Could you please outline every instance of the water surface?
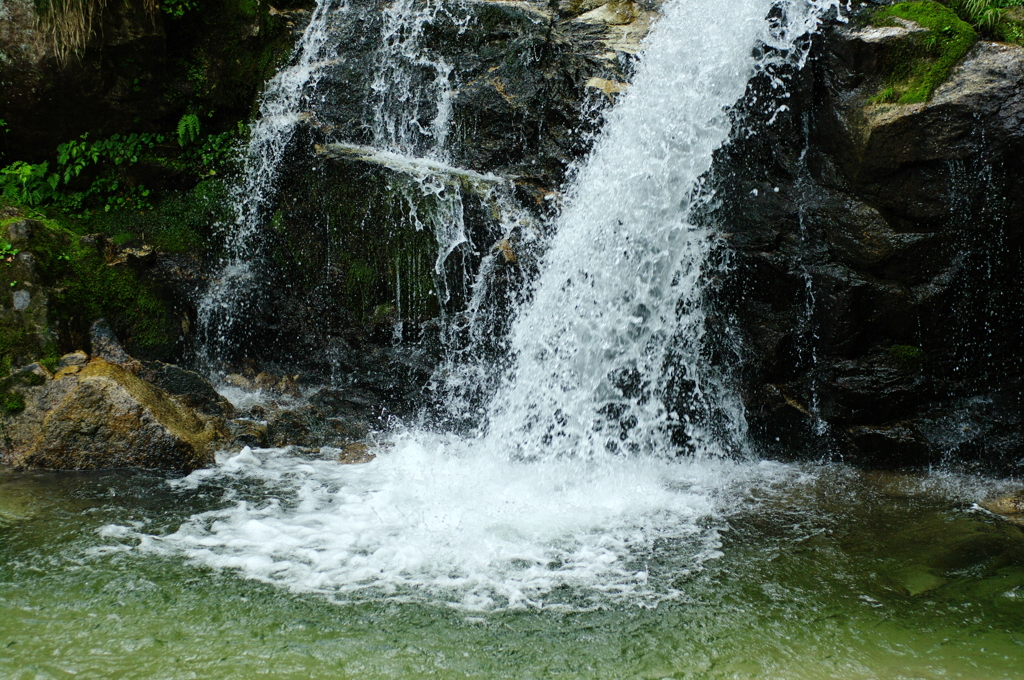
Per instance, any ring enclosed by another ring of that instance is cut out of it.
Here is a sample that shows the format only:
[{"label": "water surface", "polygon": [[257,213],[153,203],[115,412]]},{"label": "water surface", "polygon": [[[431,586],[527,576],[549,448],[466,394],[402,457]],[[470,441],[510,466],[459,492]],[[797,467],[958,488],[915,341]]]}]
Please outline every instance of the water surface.
[{"label": "water surface", "polygon": [[[704,532],[676,532],[672,513],[651,514],[644,536],[618,557],[646,570],[645,589],[622,596],[600,592],[600,582],[583,577],[534,593],[533,601],[476,603],[476,608],[435,587],[429,567],[390,590],[345,588],[343,580],[330,581],[318,592],[304,584],[235,568],[215,568],[174,548],[164,553],[140,548],[144,537],[172,536],[204,513],[230,511],[245,494],[254,507],[289,506],[280,516],[301,516],[290,485],[255,480],[242,469],[227,469],[224,457],[218,471],[193,484],[149,472],[47,473],[0,471],[0,676],[7,678],[386,678],[390,677],[739,678],[1019,678],[1024,659],[1024,531],[976,507],[975,502],[1012,484],[953,475],[903,476],[860,473],[844,467],[750,464],[745,474],[733,474],[718,493],[733,500],[703,511]],[[713,529],[718,539],[714,552],[695,564],[695,541]],[[516,571],[496,561],[490,577],[515,583]],[[287,457],[287,452],[262,452],[257,457]],[[476,570],[487,569],[486,561],[473,557]],[[369,465],[387,466],[387,454]]]}]

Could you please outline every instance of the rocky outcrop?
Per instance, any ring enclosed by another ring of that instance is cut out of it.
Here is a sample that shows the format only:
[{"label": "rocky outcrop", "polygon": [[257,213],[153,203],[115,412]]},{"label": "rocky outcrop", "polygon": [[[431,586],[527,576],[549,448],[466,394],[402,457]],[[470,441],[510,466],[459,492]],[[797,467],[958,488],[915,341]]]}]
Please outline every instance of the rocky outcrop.
[{"label": "rocky outcrop", "polygon": [[4,391],[20,403],[10,405],[0,417],[3,445],[0,461],[16,467],[60,469],[88,469],[130,467],[190,471],[213,463],[213,447],[226,436],[223,421],[198,414],[175,400],[163,391],[122,367],[98,357],[86,362],[84,352],[63,357],[59,370],[54,375],[36,363],[15,373],[3,382]]},{"label": "rocky outcrop", "polygon": [[[829,457],[885,467],[932,464],[950,460],[975,461],[1005,470],[1024,465],[1024,434],[1021,421],[1024,368],[1018,324],[1024,309],[1024,193],[1021,184],[1024,173],[1024,48],[979,41],[927,103],[903,105],[871,103],[885,82],[885,55],[921,29],[911,24],[902,28],[834,28],[819,39],[806,70],[793,74],[788,109],[766,128],[764,109],[748,108],[740,118],[753,134],[739,134],[716,158],[714,177],[722,201],[706,218],[723,233],[722,261],[729,269],[711,294],[718,312],[712,320],[723,366],[731,366],[746,405],[752,434],[764,450],[783,457]],[[755,80],[750,94],[771,96],[766,84]]]}]

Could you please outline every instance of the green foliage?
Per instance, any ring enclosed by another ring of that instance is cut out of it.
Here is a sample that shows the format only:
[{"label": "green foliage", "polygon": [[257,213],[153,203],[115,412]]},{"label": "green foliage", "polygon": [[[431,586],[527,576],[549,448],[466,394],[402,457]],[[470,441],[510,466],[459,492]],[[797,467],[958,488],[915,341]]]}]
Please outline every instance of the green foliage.
[{"label": "green foliage", "polygon": [[133,268],[125,266],[109,267],[102,256],[93,249],[79,247],[61,276],[62,285],[52,295],[51,306],[57,315],[76,320],[83,326],[98,318],[107,318],[115,327],[122,330],[124,343],[145,354],[159,353],[172,343],[175,327],[169,311],[152,284],[141,279]]},{"label": "green foliage", "polygon": [[167,139],[165,135],[148,133],[123,135],[115,134],[105,140],[90,142],[87,133],[80,138],[58,146],[57,153],[63,179],[66,184],[89,166],[103,162],[109,162],[116,166],[134,164]]},{"label": "green foliage", "polygon": [[9,265],[13,262],[13,258],[18,254],[19,250],[13,247],[11,243],[5,240],[0,240],[0,261],[1,261]]},{"label": "green foliage", "polygon": [[59,175],[47,172],[49,164],[45,162],[40,164],[29,164],[23,161],[17,161],[0,169],[0,186],[3,198],[25,205],[32,206],[40,205],[53,197],[56,191],[59,180]]},{"label": "green foliage", "polygon": [[203,252],[215,250],[211,232],[218,223],[226,223],[232,219],[226,184],[216,179],[209,179],[201,182],[189,192],[167,194],[155,205],[153,210],[140,214],[128,211],[114,211],[92,215],[82,227],[86,231],[111,235],[113,243],[120,244],[137,239],[165,252]]},{"label": "green foliage", "polygon": [[908,36],[902,48],[895,51],[889,66],[891,73],[888,84],[871,100],[877,103],[894,103],[905,104],[924,102],[930,99],[935,88],[947,79],[954,66],[960,61],[977,39],[977,32],[948,8],[931,0],[900,3],[879,9],[872,17],[874,25],[897,25],[896,18],[912,21],[928,30],[924,33],[915,33]]},{"label": "green foliage", "polygon": [[199,144],[192,145],[183,155],[182,160],[189,165],[201,175],[212,176],[217,174],[219,168],[227,166],[237,155],[237,141],[248,133],[245,124],[239,123],[236,131],[228,131],[223,133],[209,135]]},{"label": "green foliage", "polygon": [[0,394],[0,410],[9,415],[15,414],[24,410],[26,406],[23,398],[19,394],[8,392]]},{"label": "green foliage", "polygon": [[198,139],[200,131],[200,122],[198,116],[193,113],[189,113],[182,116],[177,125],[177,136],[180,147],[186,147]]},{"label": "green foliage", "polygon": [[104,140],[89,141],[88,134],[59,146],[57,152],[58,164],[64,184],[70,184],[86,170],[93,166],[98,166],[98,171],[91,183],[82,190],[67,192],[59,198],[60,207],[72,213],[81,213],[88,210],[90,206],[100,206],[106,211],[122,208],[143,210],[151,208],[148,198],[150,191],[143,186],[129,183],[116,173],[118,166],[129,166],[138,162],[166,140],[165,135],[148,133],[139,134],[134,133],[127,135],[116,134]]},{"label": "green foliage", "polygon": [[1017,9],[1024,5],[1024,0],[947,0],[946,4],[964,21],[972,25],[986,38],[1022,44],[1024,36],[1024,15]]},{"label": "green foliage", "polygon": [[[89,326],[97,318],[108,319],[129,351],[140,358],[168,358],[180,336],[180,326],[161,284],[127,264],[109,266],[105,251],[94,239],[82,238],[54,220],[41,219],[35,222],[28,243],[18,245],[35,256],[37,278],[32,282],[47,293],[47,306],[38,310],[31,308],[20,314],[0,315],[0,371],[9,372],[11,365],[59,357],[58,336],[65,340],[86,337]],[[0,269],[0,283],[5,288],[17,270]],[[0,222],[0,229],[7,227],[5,222]],[[64,347],[69,350],[81,345]]]},{"label": "green foliage", "polygon": [[926,354],[920,347],[908,345],[892,345],[887,349],[890,356],[905,367],[910,368],[919,368],[923,366],[926,361]]},{"label": "green foliage", "polygon": [[160,4],[161,11],[175,18],[179,18],[188,12],[193,12],[197,10],[199,6],[198,0],[163,0]]}]

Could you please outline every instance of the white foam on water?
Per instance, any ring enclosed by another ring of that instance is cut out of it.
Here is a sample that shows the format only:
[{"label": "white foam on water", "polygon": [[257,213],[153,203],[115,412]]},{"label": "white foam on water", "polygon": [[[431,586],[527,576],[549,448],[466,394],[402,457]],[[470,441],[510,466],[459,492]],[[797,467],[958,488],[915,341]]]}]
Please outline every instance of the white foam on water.
[{"label": "white foam on water", "polygon": [[783,466],[762,466],[724,460],[699,462],[636,458],[599,469],[584,461],[558,460],[524,463],[480,454],[477,441],[421,434],[400,436],[372,462],[355,466],[291,456],[275,448],[219,456],[217,467],[196,472],[175,483],[183,487],[227,487],[227,508],[194,515],[171,535],[155,536],[135,533],[141,551],[184,556],[196,562],[302,592],[321,592],[338,599],[387,596],[445,602],[469,610],[527,607],[587,608],[621,600],[651,604],[677,595],[670,584],[650,575],[647,562],[657,549],[662,560],[667,547],[680,567],[674,577],[718,556],[720,521],[733,495],[721,492],[751,475],[786,476],[794,471]]}]

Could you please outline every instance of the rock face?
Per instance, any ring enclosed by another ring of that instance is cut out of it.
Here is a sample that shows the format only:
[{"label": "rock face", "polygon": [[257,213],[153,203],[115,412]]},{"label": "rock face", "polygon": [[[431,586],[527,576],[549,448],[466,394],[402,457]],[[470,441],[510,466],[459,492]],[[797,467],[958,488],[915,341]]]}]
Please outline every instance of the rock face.
[{"label": "rock face", "polygon": [[[539,217],[551,213],[568,166],[588,150],[602,112],[626,86],[635,52],[655,13],[632,3],[614,3],[619,13],[592,14],[605,3],[478,2],[446,3],[443,13],[428,3],[410,3],[416,10],[399,17],[401,6],[358,0],[331,25],[338,42],[337,57],[326,66],[317,89],[320,100],[291,141],[272,214],[250,253],[263,259],[259,277],[245,293],[229,329],[231,359],[252,358],[262,365],[280,361],[300,372],[331,370],[371,376],[394,401],[417,395],[437,362],[431,337],[418,350],[386,348],[396,339],[414,342],[437,331],[429,320],[464,311],[473,275],[495,244],[507,243],[497,254],[509,263],[495,288],[519,283],[535,262],[527,243],[539,235]],[[489,305],[506,303],[500,292]]]},{"label": "rock face", "polygon": [[[928,103],[904,105],[870,103],[885,81],[884,57],[918,28],[905,28],[832,29],[819,39],[807,69],[794,75],[789,110],[758,134],[741,133],[717,155],[714,176],[722,203],[706,217],[723,233],[722,261],[730,264],[712,293],[720,364],[732,367],[746,406],[751,433],[762,448],[779,456],[835,457],[876,466],[926,465],[949,460],[979,461],[1007,470],[1024,464],[1024,437],[1020,418],[1024,371],[1019,328],[1024,308],[1024,191],[1024,48],[979,41]],[[752,108],[739,118],[756,131],[764,116]],[[765,84],[754,80],[750,94],[769,94]]]},{"label": "rock face", "polygon": [[0,418],[3,439],[0,460],[16,467],[60,469],[87,469],[129,467],[189,471],[213,463],[213,446],[226,435],[221,420],[201,415],[175,401],[165,392],[118,365],[96,357],[82,366],[79,356],[71,355],[54,376],[36,363],[4,380],[5,393],[16,397],[21,402],[7,409]]}]

